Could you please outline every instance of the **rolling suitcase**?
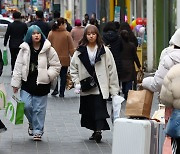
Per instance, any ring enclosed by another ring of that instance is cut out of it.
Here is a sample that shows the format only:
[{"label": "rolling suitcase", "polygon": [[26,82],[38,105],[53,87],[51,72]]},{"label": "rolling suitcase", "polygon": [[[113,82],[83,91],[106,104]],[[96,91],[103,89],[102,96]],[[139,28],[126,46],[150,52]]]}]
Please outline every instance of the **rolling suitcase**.
[{"label": "rolling suitcase", "polygon": [[157,122],[153,120],[144,120],[134,119],[120,118],[116,120],[115,119],[113,135],[112,154],[159,154],[159,148],[158,150],[159,144],[159,125],[161,125]]}]

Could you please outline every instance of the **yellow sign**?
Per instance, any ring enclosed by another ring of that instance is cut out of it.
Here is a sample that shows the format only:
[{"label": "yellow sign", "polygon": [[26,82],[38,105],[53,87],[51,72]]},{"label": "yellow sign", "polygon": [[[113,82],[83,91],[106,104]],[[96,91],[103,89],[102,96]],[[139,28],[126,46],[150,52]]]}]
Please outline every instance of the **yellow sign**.
[{"label": "yellow sign", "polygon": [[66,10],[65,13],[65,19],[67,19],[67,20],[71,25],[72,15],[72,11]]},{"label": "yellow sign", "polygon": [[50,2],[46,1],[46,8],[49,9],[50,7]]},{"label": "yellow sign", "polygon": [[13,0],[13,4],[16,5],[18,4],[18,0]]}]

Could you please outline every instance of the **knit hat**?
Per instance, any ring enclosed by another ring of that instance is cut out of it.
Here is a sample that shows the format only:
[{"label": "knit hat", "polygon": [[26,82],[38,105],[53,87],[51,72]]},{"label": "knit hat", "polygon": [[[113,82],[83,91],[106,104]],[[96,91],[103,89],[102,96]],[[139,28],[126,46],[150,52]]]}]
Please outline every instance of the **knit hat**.
[{"label": "knit hat", "polygon": [[75,26],[81,26],[81,20],[80,19],[76,19],[75,22]]},{"label": "knit hat", "polygon": [[43,33],[40,28],[36,25],[33,25],[29,27],[27,32],[24,38],[24,41],[29,44],[32,43],[32,36],[33,32],[39,32],[41,35],[41,41],[43,41],[43,43],[46,39],[45,35]]},{"label": "knit hat", "polygon": [[180,28],[178,29],[177,29],[171,38],[169,42],[170,45],[175,45],[179,47],[180,47]]}]

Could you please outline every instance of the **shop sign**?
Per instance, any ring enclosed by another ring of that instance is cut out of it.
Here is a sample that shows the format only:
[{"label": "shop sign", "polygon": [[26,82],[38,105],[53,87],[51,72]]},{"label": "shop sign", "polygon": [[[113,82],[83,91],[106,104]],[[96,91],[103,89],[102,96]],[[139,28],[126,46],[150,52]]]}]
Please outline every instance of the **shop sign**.
[{"label": "shop sign", "polygon": [[71,24],[72,15],[72,11],[66,10],[65,13],[65,17],[70,24]]},{"label": "shop sign", "polygon": [[114,21],[118,21],[119,23],[120,19],[120,6],[115,6],[114,20]]}]

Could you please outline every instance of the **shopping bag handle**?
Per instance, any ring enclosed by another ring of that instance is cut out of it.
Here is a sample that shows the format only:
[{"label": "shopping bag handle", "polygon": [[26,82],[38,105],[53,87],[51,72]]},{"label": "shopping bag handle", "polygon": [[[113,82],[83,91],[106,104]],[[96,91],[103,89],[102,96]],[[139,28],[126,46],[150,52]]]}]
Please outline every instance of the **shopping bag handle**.
[{"label": "shopping bag handle", "polygon": [[17,102],[19,102],[19,99],[14,95],[11,97]]}]

